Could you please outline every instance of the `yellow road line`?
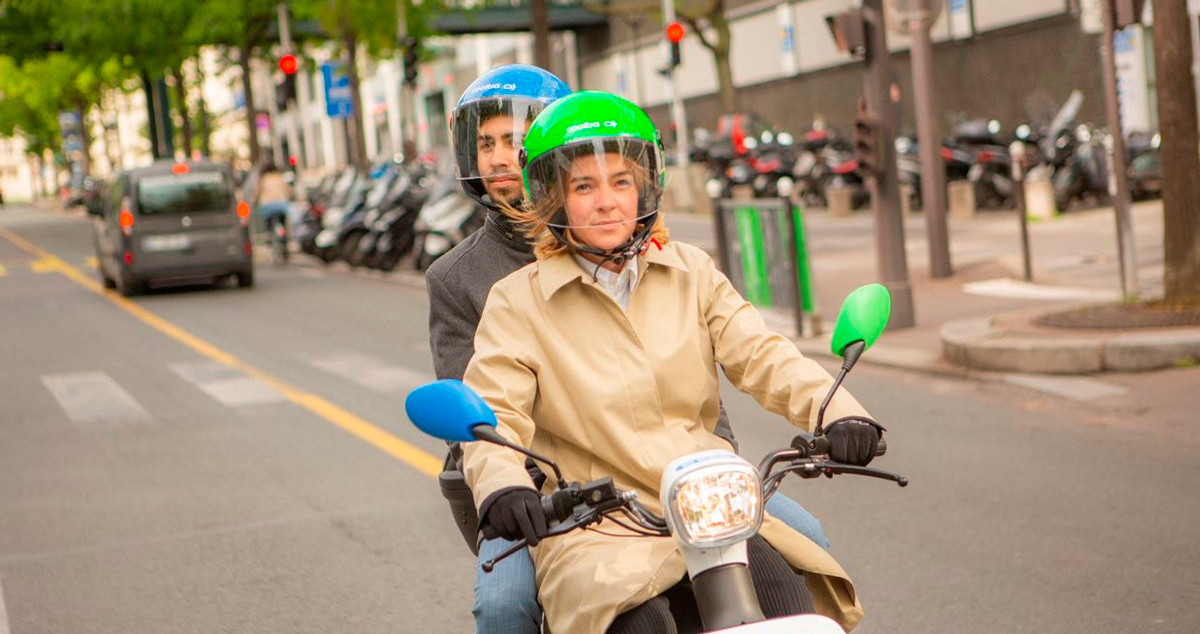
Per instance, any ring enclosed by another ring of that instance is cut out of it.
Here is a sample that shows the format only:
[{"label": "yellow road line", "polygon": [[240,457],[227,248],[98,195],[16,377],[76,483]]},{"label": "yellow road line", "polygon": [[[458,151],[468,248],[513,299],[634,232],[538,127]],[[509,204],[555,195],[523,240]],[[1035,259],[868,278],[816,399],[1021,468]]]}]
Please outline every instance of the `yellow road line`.
[{"label": "yellow road line", "polygon": [[0,264],[0,277],[2,277],[6,275],[7,274],[7,270],[3,264]]},{"label": "yellow road line", "polygon": [[442,461],[374,424],[317,395],[305,392],[264,371],[249,364],[162,318],[152,312],[112,291],[105,290],[94,278],[5,228],[0,226],[0,235],[39,259],[33,266],[60,273],[80,285],[98,294],[153,328],[202,355],[253,377],[275,389],[292,402],[425,474],[436,477],[442,466]]},{"label": "yellow road line", "polygon": [[87,258],[86,262],[86,266],[92,269],[98,269],[98,261],[96,257],[92,256]]}]

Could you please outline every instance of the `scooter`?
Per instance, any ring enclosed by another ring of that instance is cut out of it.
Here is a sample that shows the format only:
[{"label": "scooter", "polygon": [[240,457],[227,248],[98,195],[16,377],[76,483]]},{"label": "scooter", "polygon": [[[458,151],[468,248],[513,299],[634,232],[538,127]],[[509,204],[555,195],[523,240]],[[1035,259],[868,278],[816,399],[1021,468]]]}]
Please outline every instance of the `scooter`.
[{"label": "scooter", "polygon": [[[847,297],[833,334],[833,351],[844,359],[842,368],[819,411],[814,434],[799,434],[789,448],[772,451],[756,467],[734,453],[723,450],[710,450],[677,457],[663,470],[660,501],[666,517],[660,517],[638,501],[636,492],[618,490],[609,476],[585,483],[566,482],[554,461],[511,442],[496,431],[496,415],[478,395],[458,380],[442,380],[419,387],[407,396],[405,406],[408,417],[422,432],[447,441],[467,442],[477,440],[507,447],[549,467],[558,488],[541,499],[551,538],[598,523],[611,516],[616,522],[631,522],[648,534],[674,537],[684,557],[705,631],[733,634],[842,634],[843,630],[831,619],[813,614],[770,619],[764,617],[750,578],[746,542],[760,531],[764,505],[790,472],[806,479],[848,474],[882,478],[906,487],[908,478],[880,470],[837,463],[829,459],[829,442],[824,433],[824,413],[830,399],[861,355],[882,333],[890,312],[890,298],[885,287],[874,283],[855,290]],[[523,539],[481,567],[489,573],[498,561],[527,547]],[[881,439],[877,455],[885,453],[887,444]]]},{"label": "scooter", "polygon": [[393,185],[400,176],[396,169],[389,169],[380,174],[365,197],[361,211],[346,218],[338,230],[335,241],[337,256],[352,267],[361,266],[364,262],[358,247],[360,242],[370,231],[370,227],[386,210],[386,204]]},{"label": "scooter", "polygon": [[429,177],[425,175],[424,170],[419,170],[414,181],[413,175],[405,175],[409,182],[394,205],[381,217],[376,221],[369,234],[359,243],[360,250],[371,252],[365,257],[367,266],[375,269],[389,272],[395,270],[401,259],[411,252],[416,240],[415,224],[419,213],[429,194]]},{"label": "scooter", "polygon": [[461,192],[452,177],[437,183],[418,215],[415,222],[414,266],[417,271],[425,271],[430,265],[473,232],[483,226],[485,217],[481,206]]}]

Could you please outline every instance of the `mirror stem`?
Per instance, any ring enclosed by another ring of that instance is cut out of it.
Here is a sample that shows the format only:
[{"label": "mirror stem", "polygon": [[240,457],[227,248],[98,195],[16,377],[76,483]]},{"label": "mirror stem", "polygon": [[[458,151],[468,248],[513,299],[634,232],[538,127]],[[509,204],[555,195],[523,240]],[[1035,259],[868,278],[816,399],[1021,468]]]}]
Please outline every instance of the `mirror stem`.
[{"label": "mirror stem", "polygon": [[566,488],[566,482],[557,464],[552,460],[509,441],[497,432],[495,428],[487,424],[480,424],[471,428],[472,434],[479,440],[506,447],[525,455],[534,460],[548,465],[553,471],[556,478],[558,489]]},{"label": "mirror stem", "polygon": [[820,407],[814,436],[823,436],[823,427],[826,410],[833,396],[842,383],[847,374],[857,362],[866,347],[865,341],[859,340],[846,346],[843,352],[843,365],[836,378],[833,385],[825,397]]}]

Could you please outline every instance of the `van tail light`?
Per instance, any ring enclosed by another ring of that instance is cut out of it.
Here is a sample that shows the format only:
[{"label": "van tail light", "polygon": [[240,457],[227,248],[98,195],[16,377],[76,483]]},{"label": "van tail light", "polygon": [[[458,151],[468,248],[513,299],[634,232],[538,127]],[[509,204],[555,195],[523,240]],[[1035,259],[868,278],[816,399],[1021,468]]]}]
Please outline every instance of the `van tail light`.
[{"label": "van tail light", "polygon": [[251,214],[251,206],[245,201],[241,201],[237,204],[236,211],[237,215],[240,221],[243,226],[248,226],[249,218]]},{"label": "van tail light", "polygon": [[128,209],[123,207],[120,212],[119,221],[122,233],[127,237],[131,236],[134,223],[134,217]]},{"label": "van tail light", "polygon": [[125,265],[132,265],[133,261],[133,255],[131,251],[126,250],[123,254],[123,261]]}]

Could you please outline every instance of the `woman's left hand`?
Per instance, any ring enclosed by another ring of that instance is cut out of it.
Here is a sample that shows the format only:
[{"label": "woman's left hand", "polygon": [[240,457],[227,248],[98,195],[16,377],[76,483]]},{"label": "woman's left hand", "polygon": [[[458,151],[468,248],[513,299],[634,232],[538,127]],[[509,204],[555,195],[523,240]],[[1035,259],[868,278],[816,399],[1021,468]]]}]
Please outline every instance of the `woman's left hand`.
[{"label": "woman's left hand", "polygon": [[829,442],[830,456],[834,461],[857,466],[866,466],[874,457],[881,435],[880,426],[872,420],[865,418],[846,417],[827,425],[825,434]]}]

